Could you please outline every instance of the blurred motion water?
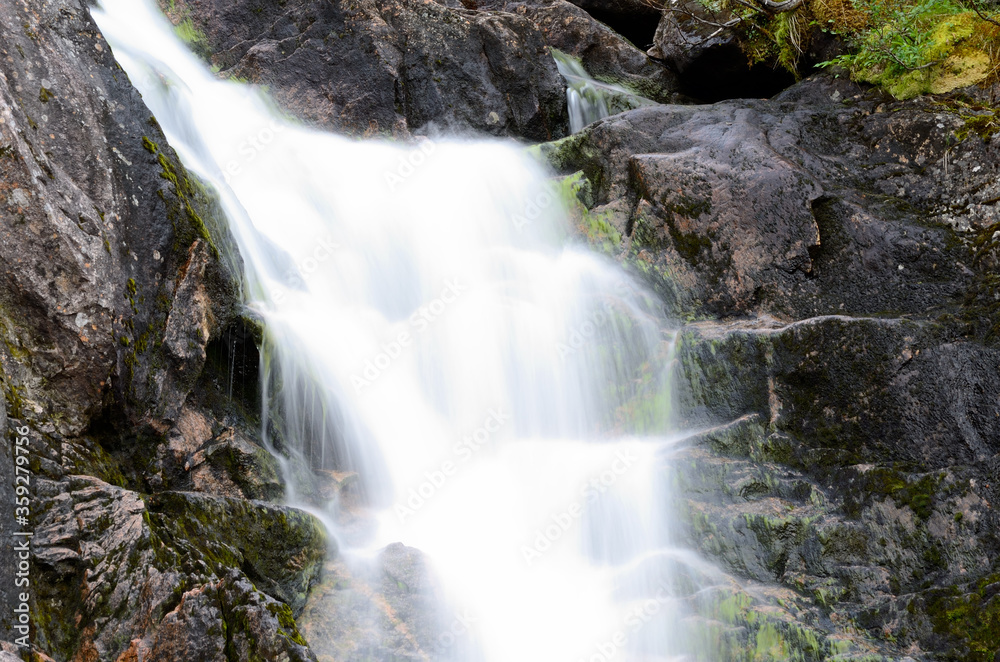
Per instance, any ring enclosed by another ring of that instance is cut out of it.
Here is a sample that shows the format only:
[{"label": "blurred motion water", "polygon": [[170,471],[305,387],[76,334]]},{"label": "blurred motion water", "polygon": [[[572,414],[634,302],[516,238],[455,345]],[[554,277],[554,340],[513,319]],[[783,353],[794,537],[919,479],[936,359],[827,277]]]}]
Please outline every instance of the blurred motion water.
[{"label": "blurred motion water", "polygon": [[[264,413],[280,410],[284,440],[318,471],[357,472],[362,506],[373,524],[361,534],[339,527],[341,503],[301,504],[324,514],[345,555],[364,555],[397,540],[426,552],[447,593],[447,601],[473,614],[464,645],[425,651],[427,658],[503,662],[677,659],[688,650],[685,602],[708,569],[671,542],[669,378],[673,338],[657,301],[616,265],[575,241],[556,187],[546,172],[514,144],[442,140],[407,143],[353,140],[307,129],[285,120],[254,88],[218,80],[175,36],[169,24],[147,0],[103,0],[94,17],[186,166],[217,189],[243,259],[246,303],[265,320]],[[573,113],[575,126],[608,109],[583,86]],[[292,480],[288,500],[300,503]]]}]

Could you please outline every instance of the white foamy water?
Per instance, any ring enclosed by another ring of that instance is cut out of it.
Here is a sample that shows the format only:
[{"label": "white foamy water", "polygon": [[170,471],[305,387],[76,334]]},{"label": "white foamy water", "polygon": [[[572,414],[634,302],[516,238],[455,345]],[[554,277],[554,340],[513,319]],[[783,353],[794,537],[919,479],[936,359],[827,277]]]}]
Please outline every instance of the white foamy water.
[{"label": "white foamy water", "polygon": [[[655,300],[611,262],[584,248],[575,237],[549,176],[512,143],[439,140],[413,143],[351,140],[290,124],[250,87],[220,81],[178,41],[166,20],[145,0],[104,0],[94,14],[121,64],[141,92],[185,165],[217,189],[244,261],[246,303],[266,320],[266,384],[282,386],[264,395],[282,411],[285,442],[321,470],[358,473],[370,526],[365,536],[338,528],[338,504],[309,505],[325,515],[346,556],[363,556],[396,540],[423,550],[446,591],[445,602],[472,615],[463,646],[425,650],[426,659],[455,658],[493,662],[539,662],[679,659],[685,651],[685,596],[696,590],[691,577],[705,571],[694,556],[672,547],[666,466],[673,443],[666,425],[672,340]],[[288,500],[299,503],[294,483]]]}]

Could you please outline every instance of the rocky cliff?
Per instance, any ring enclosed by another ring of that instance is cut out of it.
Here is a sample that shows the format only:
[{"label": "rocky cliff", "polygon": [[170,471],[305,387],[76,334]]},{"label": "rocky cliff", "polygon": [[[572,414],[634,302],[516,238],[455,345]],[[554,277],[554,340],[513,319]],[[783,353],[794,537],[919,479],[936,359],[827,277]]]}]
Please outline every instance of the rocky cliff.
[{"label": "rocky cliff", "polygon": [[[233,267],[219,258],[228,238],[209,193],[184,170],[92,21],[86,4],[69,0],[57,2],[9,2],[0,6],[3,57],[0,61],[0,360],[5,415],[4,464],[13,476],[14,445],[26,439],[30,471],[30,518],[15,522],[12,508],[4,509],[3,532],[33,530],[30,581],[33,646],[46,660],[193,659],[313,659],[293,621],[326,555],[326,533],[317,521],[304,513],[257,501],[253,486],[265,484],[270,456],[246,437],[248,423],[203,405],[215,389],[208,355],[227,329],[239,324],[239,287]],[[220,448],[252,465],[252,481],[245,481]],[[5,609],[2,636],[10,643],[21,636]],[[15,563],[3,563],[3,590],[14,586]]]}]

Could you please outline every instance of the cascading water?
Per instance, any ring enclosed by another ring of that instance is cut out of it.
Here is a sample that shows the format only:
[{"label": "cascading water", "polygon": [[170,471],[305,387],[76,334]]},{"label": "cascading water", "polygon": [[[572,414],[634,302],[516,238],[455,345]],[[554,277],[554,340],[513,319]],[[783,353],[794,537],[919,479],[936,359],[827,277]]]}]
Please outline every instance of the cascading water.
[{"label": "cascading water", "polygon": [[592,123],[616,113],[646,105],[655,105],[653,101],[637,95],[622,87],[599,81],[588,74],[579,60],[555,49],[550,49],[559,71],[567,85],[567,103],[571,132],[575,133]]},{"label": "cascading water", "polygon": [[567,103],[570,121],[570,128],[573,133],[578,132],[585,126],[609,115],[608,103],[604,91],[600,89],[590,77],[579,62],[560,52],[553,50],[553,56],[557,64],[557,68],[567,84]]},{"label": "cascading water", "polygon": [[[94,17],[185,164],[217,189],[244,261],[246,300],[266,323],[266,384],[281,386],[264,397],[283,412],[284,441],[319,470],[357,472],[372,525],[360,533],[340,527],[336,502],[322,510],[346,558],[359,558],[396,540],[425,551],[446,592],[445,601],[474,615],[463,645],[424,651],[424,658],[495,661],[670,660],[691,650],[684,618],[703,569],[695,557],[671,545],[667,460],[675,442],[665,434],[672,341],[654,300],[616,266],[573,243],[556,188],[520,148],[499,142],[426,141],[408,145],[346,139],[305,129],[283,120],[252,88],[218,80],[178,41],[167,22],[147,0],[103,0]],[[293,482],[288,499],[297,505]]]}]

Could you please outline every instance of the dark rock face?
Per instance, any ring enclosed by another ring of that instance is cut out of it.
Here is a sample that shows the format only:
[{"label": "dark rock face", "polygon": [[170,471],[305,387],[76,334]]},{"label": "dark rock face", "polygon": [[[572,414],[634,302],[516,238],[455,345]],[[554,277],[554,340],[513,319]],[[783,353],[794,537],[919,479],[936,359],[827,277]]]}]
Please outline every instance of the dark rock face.
[{"label": "dark rock face", "polygon": [[524,18],[501,13],[472,11],[427,0],[344,2],[316,2],[305,0],[260,5],[252,1],[186,0],[175,4],[174,18],[193,21],[204,33],[215,64],[227,75],[267,85],[277,101],[292,114],[325,128],[354,132],[406,134],[409,130],[424,133],[435,130],[468,131],[546,140],[565,135],[568,123],[563,82],[536,28]]},{"label": "dark rock face", "polygon": [[692,325],[684,331],[679,352],[681,399],[692,423],[728,422],[702,436],[685,455],[687,469],[678,476],[685,489],[689,541],[736,575],[793,589],[792,602],[801,613],[796,620],[837,636],[850,634],[843,626],[845,616],[860,625],[876,650],[894,660],[907,653],[917,659],[986,659],[978,653],[1000,645],[992,626],[1000,605],[982,592],[997,570],[1000,518],[992,505],[1000,495],[995,481],[1000,443],[1000,351],[969,342],[942,342],[924,325],[904,320],[823,317],[771,328],[747,325]]},{"label": "dark rock face", "polygon": [[[797,439],[793,449],[783,443],[784,462],[828,480],[837,478],[825,470],[846,465],[891,464],[930,471],[988,463],[1000,450],[1000,352],[972,342],[943,342],[927,325],[906,320],[830,316],[813,318],[785,326],[735,325],[728,327],[689,325],[681,339],[680,358],[686,370],[680,394],[689,427],[722,424],[750,414],[762,415],[778,435]],[[721,366],[712,366],[712,351],[721,349],[725,360]]]},{"label": "dark rock face", "polygon": [[1000,456],[1000,350],[996,346],[996,237],[1000,191],[998,141],[975,131],[985,110],[974,107],[891,102],[842,82],[822,77],[805,81],[768,101],[727,102],[711,106],[643,108],[597,122],[580,134],[538,149],[562,173],[582,172],[594,194],[589,214],[601,216],[622,233],[622,259],[648,278],[683,315],[720,319],[683,326],[677,343],[679,424],[702,430],[679,460],[675,480],[682,490],[688,541],[737,578],[763,583],[763,591],[736,592],[702,611],[730,627],[719,640],[723,658],[779,638],[784,651],[796,650],[807,659],[870,654],[879,659],[992,660],[1000,645],[995,626],[1000,609],[994,590],[1000,541],[995,477]]},{"label": "dark rock face", "polygon": [[980,261],[952,230],[982,231],[997,220],[997,145],[971,133],[956,147],[955,134],[969,120],[958,113],[903,104],[892,107],[864,97],[848,83],[820,77],[793,88],[772,101],[727,102],[705,107],[671,106],[644,108],[603,120],[580,134],[540,148],[543,156],[560,172],[583,171],[594,187],[596,209],[613,208],[612,220],[626,231],[625,245],[677,309],[723,316],[766,313],[790,320],[825,314],[937,314],[957,305],[977,279],[973,266]]},{"label": "dark rock face", "polygon": [[[190,182],[171,151],[157,151],[163,135],[121,72],[81,4],[53,3],[36,13],[10,5],[3,7],[5,55],[0,67],[3,73],[0,171],[4,184],[0,302],[3,318],[5,391],[28,416],[49,431],[71,436],[82,432],[110,398],[129,403],[125,416],[133,422],[171,420],[191,385],[181,378],[182,367],[169,365],[169,346],[164,346],[164,329],[194,250],[199,264],[188,287],[214,290],[215,309],[204,296],[198,322],[199,329],[188,340],[203,347],[219,319],[228,317],[225,292],[233,289],[231,277],[214,261],[204,259],[206,223],[195,211],[205,196]],[[188,373],[200,370],[197,350],[186,368]],[[187,301],[182,301],[173,319],[187,318]]]},{"label": "dark rock face", "polygon": [[[640,197],[632,230],[634,242],[652,249],[672,249],[678,260],[698,265],[699,275],[719,275],[722,296],[730,299],[722,306],[749,307],[761,282],[760,273],[774,269],[791,274],[812,272],[810,250],[819,245],[820,236],[811,212],[811,203],[821,193],[818,185],[794,165],[772,158],[774,151],[767,139],[766,121],[755,113],[737,110],[728,116],[723,128],[679,125],[677,136],[686,135],[688,144],[671,154],[644,154],[633,157],[630,173]],[[711,245],[719,245],[721,255],[712,254]]]}]

